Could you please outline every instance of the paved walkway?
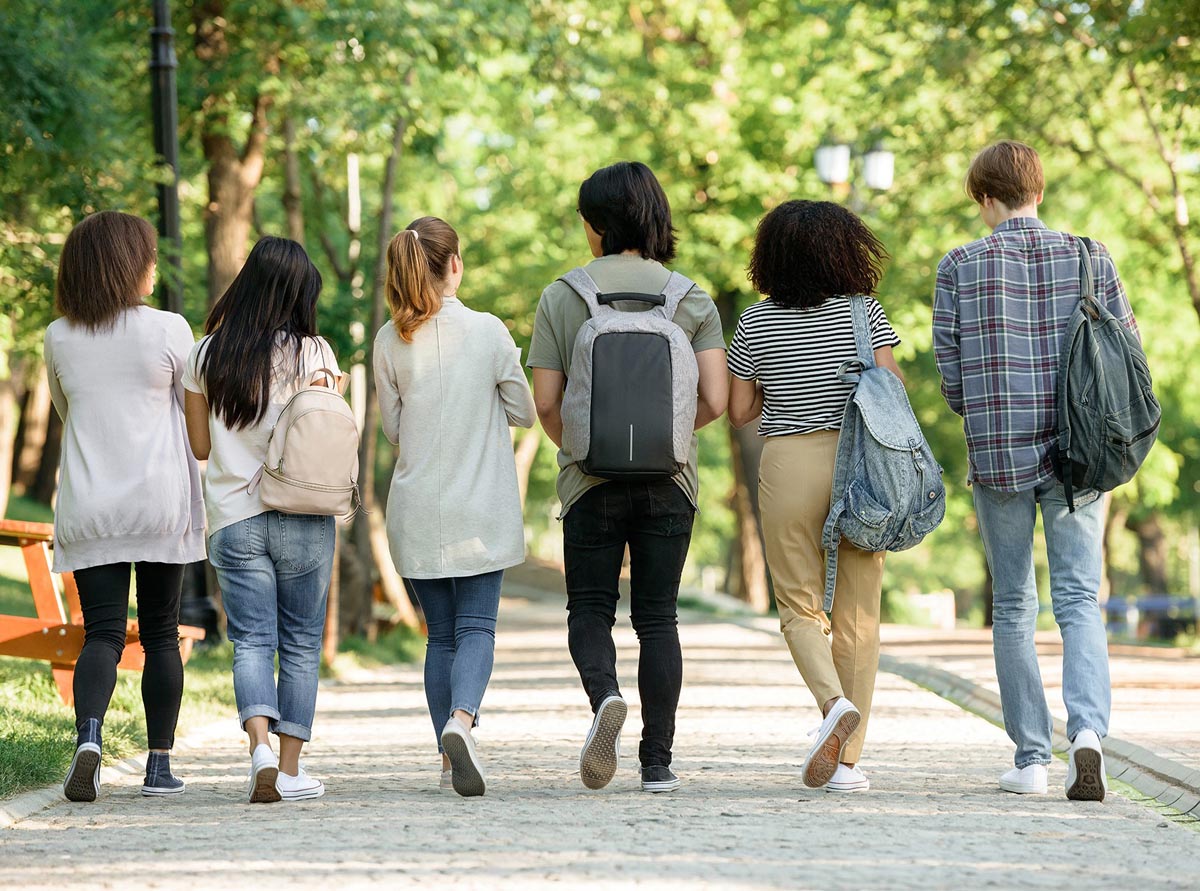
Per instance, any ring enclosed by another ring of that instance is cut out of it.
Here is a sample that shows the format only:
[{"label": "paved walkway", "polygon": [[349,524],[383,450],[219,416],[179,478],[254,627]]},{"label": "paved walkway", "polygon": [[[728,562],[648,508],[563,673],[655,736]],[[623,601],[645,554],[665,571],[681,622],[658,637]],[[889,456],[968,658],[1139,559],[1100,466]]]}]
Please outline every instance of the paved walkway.
[{"label": "paved walkway", "polygon": [[[241,802],[246,756],[235,728],[179,760],[190,790],[177,800],[147,800],[137,795],[137,776],[109,789],[92,805],[60,803],[0,833],[0,889],[288,888],[445,887],[488,888],[614,887],[788,889],[1134,888],[1199,888],[1200,832],[1171,823],[1152,810],[1115,795],[1102,804],[1067,802],[1060,794],[1064,765],[1051,768],[1056,795],[1016,798],[996,791],[995,776],[1009,761],[1011,749],[1001,730],[894,676],[882,676],[864,765],[875,786],[870,794],[842,797],[804,789],[797,779],[806,736],[817,715],[778,636],[718,621],[690,621],[683,629],[687,677],[679,718],[676,768],[687,784],[675,795],[649,796],[636,791],[636,707],[625,735],[626,754],[615,782],[603,792],[585,791],[574,774],[574,760],[590,718],[566,651],[561,599],[508,597],[504,600],[495,674],[478,737],[490,772],[489,794],[469,801],[437,789],[438,772],[418,668],[392,670],[322,690],[315,741],[306,760],[310,771],[328,781],[329,794],[314,802],[252,806]],[[636,702],[633,638],[626,625],[618,639],[627,694]]]}]

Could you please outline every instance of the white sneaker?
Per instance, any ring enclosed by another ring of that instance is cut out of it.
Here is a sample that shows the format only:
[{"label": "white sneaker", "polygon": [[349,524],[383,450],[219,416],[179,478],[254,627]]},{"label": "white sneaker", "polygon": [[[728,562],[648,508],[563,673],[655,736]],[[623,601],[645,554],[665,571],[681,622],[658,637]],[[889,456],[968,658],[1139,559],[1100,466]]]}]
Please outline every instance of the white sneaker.
[{"label": "white sneaker", "polygon": [[451,763],[451,780],[454,791],[465,798],[485,795],[486,784],[482,766],[477,756],[471,731],[453,717],[447,721],[440,738],[442,746]]},{"label": "white sneaker", "polygon": [[252,754],[252,761],[249,777],[248,794],[250,803],[276,802],[280,800],[280,795],[276,788],[276,779],[278,775],[278,760],[268,744],[257,745]]},{"label": "white sneaker", "polygon": [[840,762],[834,774],[824,789],[829,792],[844,793],[864,792],[870,790],[870,782],[858,766],[850,767]]},{"label": "white sneaker", "polygon": [[1071,745],[1068,761],[1068,773],[1066,783],[1066,794],[1068,799],[1080,801],[1103,801],[1107,792],[1106,773],[1100,738],[1096,732],[1086,728],[1078,733]]},{"label": "white sneaker", "polygon": [[819,727],[809,733],[815,740],[803,764],[802,773],[803,783],[810,788],[820,788],[825,786],[835,774],[840,763],[841,751],[847,740],[857,729],[861,720],[860,712],[847,698],[841,697],[835,701]]},{"label": "white sneaker", "polygon": [[441,771],[439,783],[439,789],[444,790],[453,790],[452,769],[446,769]]},{"label": "white sneaker", "polygon": [[1019,794],[1045,794],[1047,790],[1047,766],[1040,764],[1030,764],[1023,768],[1012,768],[1001,776],[999,782],[1000,788],[1004,791]]},{"label": "white sneaker", "polygon": [[580,776],[583,783],[588,789],[601,789],[611,781],[617,769],[620,755],[620,735],[628,710],[626,702],[618,695],[611,695],[602,701],[596,711],[592,725],[581,752],[579,764]]},{"label": "white sneaker", "polygon": [[294,776],[287,774],[281,770],[278,772],[275,785],[278,795],[284,800],[303,800],[321,797],[325,793],[325,788],[322,782],[309,776],[301,764],[298,768],[298,774]]}]

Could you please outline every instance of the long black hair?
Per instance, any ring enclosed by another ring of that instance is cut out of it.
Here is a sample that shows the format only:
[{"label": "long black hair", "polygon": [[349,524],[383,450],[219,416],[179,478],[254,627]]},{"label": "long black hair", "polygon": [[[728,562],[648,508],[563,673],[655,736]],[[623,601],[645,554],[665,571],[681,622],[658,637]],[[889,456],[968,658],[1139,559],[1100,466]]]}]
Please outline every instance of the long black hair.
[{"label": "long black hair", "polygon": [[668,262],[675,258],[676,240],[668,199],[650,168],[639,162],[619,162],[596,171],[581,184],[578,197],[578,211],[600,237],[603,255],[619,254],[627,250],[636,250],[646,259]]},{"label": "long black hair", "polygon": [[206,382],[210,408],[229,429],[245,429],[261,420],[269,404],[272,378],[278,360],[280,372],[287,368],[289,354],[294,362],[295,374],[300,376],[303,338],[317,335],[316,303],[322,286],[322,277],[298,242],[268,235],[254,245],[243,268],[211,310],[205,330],[209,337],[199,370]]}]

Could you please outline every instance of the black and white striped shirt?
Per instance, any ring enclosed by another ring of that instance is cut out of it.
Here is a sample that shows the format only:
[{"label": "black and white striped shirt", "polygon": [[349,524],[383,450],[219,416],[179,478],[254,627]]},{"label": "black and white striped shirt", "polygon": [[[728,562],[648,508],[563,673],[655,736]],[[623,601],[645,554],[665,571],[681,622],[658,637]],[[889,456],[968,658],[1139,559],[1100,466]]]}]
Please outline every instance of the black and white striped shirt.
[{"label": "black and white striped shirt", "polygon": [[[783,307],[768,298],[746,309],[739,318],[728,354],[728,367],[735,378],[760,381],[764,392],[763,412],[759,428],[760,436],[788,435],[840,429],[845,406],[854,386],[837,379],[838,369],[845,362],[857,358],[850,303],[847,297],[834,297],[816,307],[804,309]],[[880,305],[873,297],[866,297],[873,350],[901,343]]]}]

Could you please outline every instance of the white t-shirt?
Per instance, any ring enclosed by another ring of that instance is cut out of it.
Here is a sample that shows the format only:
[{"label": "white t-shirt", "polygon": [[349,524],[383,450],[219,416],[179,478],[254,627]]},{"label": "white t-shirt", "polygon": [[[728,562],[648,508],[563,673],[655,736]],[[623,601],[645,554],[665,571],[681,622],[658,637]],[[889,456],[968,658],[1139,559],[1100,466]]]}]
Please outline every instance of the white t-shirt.
[{"label": "white t-shirt", "polygon": [[[270,435],[286,402],[300,389],[314,379],[321,368],[327,368],[341,377],[333,350],[322,337],[311,337],[303,339],[301,373],[297,376],[294,356],[282,350],[277,351],[268,409],[258,424],[232,431],[210,409],[209,418],[210,450],[205,477],[205,497],[209,536],[224,527],[265,512],[258,489],[250,493],[250,484],[265,460]],[[207,384],[198,370],[211,335],[197,342],[188,357],[183,377],[183,385],[186,390],[208,397]]]}]

